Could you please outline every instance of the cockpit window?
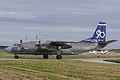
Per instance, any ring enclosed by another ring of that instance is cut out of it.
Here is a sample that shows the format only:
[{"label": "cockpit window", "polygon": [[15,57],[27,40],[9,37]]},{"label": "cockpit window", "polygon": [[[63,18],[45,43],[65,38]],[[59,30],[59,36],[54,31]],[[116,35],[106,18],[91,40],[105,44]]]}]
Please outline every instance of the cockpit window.
[{"label": "cockpit window", "polygon": [[12,46],[21,46],[21,44],[15,44]]},{"label": "cockpit window", "polygon": [[21,46],[21,44],[17,44],[17,46]]},{"label": "cockpit window", "polygon": [[12,45],[14,46],[18,45],[16,44]]}]

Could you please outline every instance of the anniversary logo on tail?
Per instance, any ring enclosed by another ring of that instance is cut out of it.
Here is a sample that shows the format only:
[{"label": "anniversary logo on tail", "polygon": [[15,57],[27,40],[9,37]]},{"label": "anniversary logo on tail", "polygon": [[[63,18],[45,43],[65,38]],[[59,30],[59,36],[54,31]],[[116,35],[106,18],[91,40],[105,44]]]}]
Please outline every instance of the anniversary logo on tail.
[{"label": "anniversary logo on tail", "polygon": [[37,41],[23,42],[24,41],[20,40],[20,43],[12,45],[14,46],[9,46],[9,47],[5,49],[5,51],[10,53],[15,54],[15,58],[17,59],[19,58],[18,54],[28,54],[43,55],[44,60],[45,59],[48,59],[49,55],[53,55],[51,54],[57,55],[56,58],[57,59],[62,59],[62,55],[66,55],[81,54],[88,51],[95,50],[103,48],[107,45],[116,41],[118,40],[112,40],[106,41],[106,22],[99,22],[99,23],[92,37],[88,38],[87,39],[76,42],[68,41],[54,41],[46,40],[48,41],[41,42],[41,40]]}]

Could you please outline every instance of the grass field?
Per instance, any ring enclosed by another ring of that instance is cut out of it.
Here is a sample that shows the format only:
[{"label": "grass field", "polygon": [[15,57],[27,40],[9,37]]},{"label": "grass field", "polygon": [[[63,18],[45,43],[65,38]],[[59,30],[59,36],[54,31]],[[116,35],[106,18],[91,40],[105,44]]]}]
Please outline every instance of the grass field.
[{"label": "grass field", "polygon": [[[0,80],[120,80],[120,64],[106,64],[100,63],[84,62],[80,61],[64,60],[1,60],[0,63]],[[75,56],[63,56],[63,58],[86,58],[95,57],[98,55],[77,55]],[[3,52],[5,51],[0,51],[0,57],[10,58],[14,56],[14,55]],[[42,56],[36,55],[38,56],[30,55],[20,55],[21,58],[42,58]],[[120,56],[113,55],[109,55],[109,57],[120,57]],[[108,57],[105,55],[99,55],[101,57]],[[55,58],[55,56],[50,56],[50,58]]]},{"label": "grass field", "polygon": [[38,61],[34,60],[22,61],[19,60],[15,61],[11,61],[5,60],[7,61],[0,61],[0,80],[120,80],[120,65],[104,64],[96,63],[92,63],[77,61],[58,60],[42,60]]}]

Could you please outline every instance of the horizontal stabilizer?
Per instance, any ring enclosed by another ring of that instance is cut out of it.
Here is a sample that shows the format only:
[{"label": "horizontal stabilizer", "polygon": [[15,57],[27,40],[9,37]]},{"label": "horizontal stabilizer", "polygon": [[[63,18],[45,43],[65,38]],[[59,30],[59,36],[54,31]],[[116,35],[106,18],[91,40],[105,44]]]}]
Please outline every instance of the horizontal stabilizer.
[{"label": "horizontal stabilizer", "polygon": [[116,40],[110,40],[105,42],[107,43],[105,44],[108,44],[118,41]]}]

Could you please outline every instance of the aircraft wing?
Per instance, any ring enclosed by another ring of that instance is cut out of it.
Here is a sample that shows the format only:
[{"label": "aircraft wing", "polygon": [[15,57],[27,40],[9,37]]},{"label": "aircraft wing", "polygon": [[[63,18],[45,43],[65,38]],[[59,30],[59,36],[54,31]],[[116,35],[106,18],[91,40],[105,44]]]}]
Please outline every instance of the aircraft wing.
[{"label": "aircraft wing", "polygon": [[73,47],[68,43],[79,43],[77,42],[71,42],[59,41],[52,41],[50,44],[53,46],[57,47],[61,47],[61,49],[68,49]]}]

